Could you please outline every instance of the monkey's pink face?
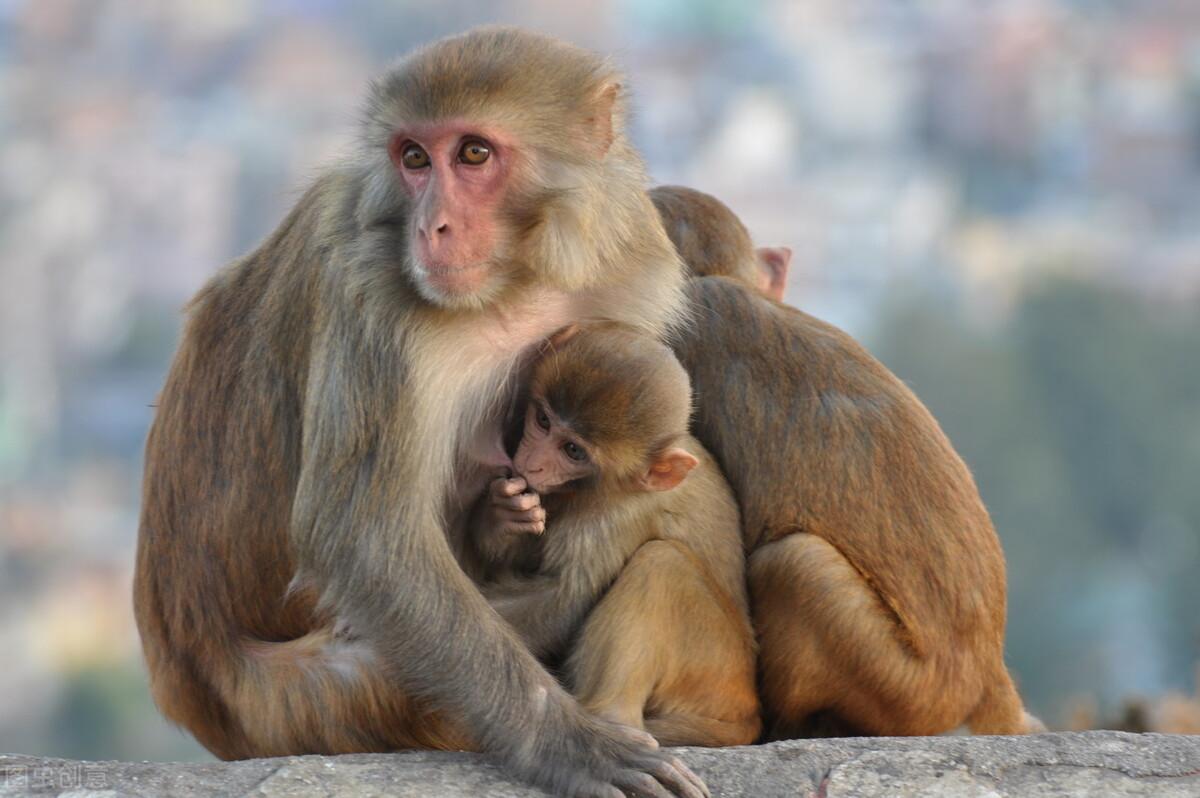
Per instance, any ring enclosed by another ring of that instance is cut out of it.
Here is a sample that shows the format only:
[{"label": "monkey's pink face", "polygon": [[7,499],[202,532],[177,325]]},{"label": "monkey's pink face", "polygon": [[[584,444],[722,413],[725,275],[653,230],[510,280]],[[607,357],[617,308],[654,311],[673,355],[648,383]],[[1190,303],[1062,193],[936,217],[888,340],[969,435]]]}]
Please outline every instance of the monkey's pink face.
[{"label": "monkey's pink face", "polygon": [[396,132],[389,143],[389,155],[412,201],[411,258],[423,288],[436,298],[451,301],[467,299],[482,293],[492,278],[489,268],[500,237],[498,213],[512,166],[513,148],[497,131],[489,134],[459,121],[409,127]]},{"label": "monkey's pink face", "polygon": [[523,436],[513,459],[514,470],[524,479],[531,490],[544,495],[553,492],[569,482],[593,475],[597,469],[585,442],[555,415],[540,398],[534,397],[530,401],[525,422]]}]

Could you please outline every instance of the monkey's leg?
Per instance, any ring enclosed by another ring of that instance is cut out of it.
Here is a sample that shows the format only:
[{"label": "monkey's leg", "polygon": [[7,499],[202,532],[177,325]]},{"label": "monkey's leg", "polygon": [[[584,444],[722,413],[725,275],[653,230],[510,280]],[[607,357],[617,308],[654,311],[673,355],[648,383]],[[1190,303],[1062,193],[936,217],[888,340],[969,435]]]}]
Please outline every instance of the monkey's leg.
[{"label": "monkey's leg", "polygon": [[1046,732],[1046,727],[1038,718],[1025,711],[1019,695],[1010,675],[1005,671],[997,676],[985,691],[982,699],[966,720],[967,724],[972,734],[984,735],[997,734],[1024,734]]},{"label": "monkey's leg", "polygon": [[829,712],[852,727],[877,735],[940,734],[980,715],[980,726],[992,733],[1014,733],[1026,730],[1023,710],[1006,673],[994,674],[979,664],[972,652],[934,651],[921,656],[905,643],[905,632],[876,591],[833,545],[815,535],[796,533],[760,548],[749,559],[749,579],[754,620],[759,639],[762,696],[771,738],[805,735],[814,720]]},{"label": "monkey's leg", "polygon": [[283,642],[249,642],[234,659],[237,670],[215,685],[227,709],[228,727],[224,735],[225,745],[214,751],[224,758],[243,758],[311,753],[328,754],[390,751],[408,748],[472,749],[476,746],[451,719],[403,693],[386,677],[378,659],[359,643],[338,639],[330,629],[320,629],[300,638]]},{"label": "monkey's leg", "polygon": [[568,661],[567,672],[576,696],[585,707],[610,719],[649,731],[664,745],[697,745],[714,746],[748,744],[756,739],[761,726],[755,684],[753,635],[744,612],[709,579],[693,554],[682,545],[657,539],[640,546],[589,618]]}]

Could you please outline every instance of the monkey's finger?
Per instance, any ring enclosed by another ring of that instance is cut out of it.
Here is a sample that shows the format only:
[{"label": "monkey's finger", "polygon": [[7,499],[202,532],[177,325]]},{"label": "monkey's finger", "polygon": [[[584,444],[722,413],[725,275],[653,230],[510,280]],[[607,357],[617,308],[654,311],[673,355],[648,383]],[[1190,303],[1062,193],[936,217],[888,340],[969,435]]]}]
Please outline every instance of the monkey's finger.
[{"label": "monkey's finger", "polygon": [[517,523],[544,523],[546,520],[546,513],[543,508],[537,507],[527,510],[521,510],[502,507],[498,507],[495,514],[506,522]]},{"label": "monkey's finger", "polygon": [[704,798],[711,798],[711,794],[709,789],[703,780],[681,761],[677,758],[671,758],[676,771],[680,773],[689,780],[695,789],[697,789]]},{"label": "monkey's finger", "polygon": [[545,530],[545,526],[543,522],[510,522],[503,525],[503,532],[511,534],[530,534],[541,535]]},{"label": "monkey's finger", "polygon": [[586,783],[578,786],[573,794],[580,796],[580,798],[626,798],[625,794],[615,786],[597,781],[590,781]]},{"label": "monkey's finger", "polygon": [[524,479],[520,477],[515,477],[510,479],[501,478],[494,481],[491,486],[491,494],[494,499],[501,499],[511,497],[522,493],[526,487],[526,483]]},{"label": "monkey's finger", "polygon": [[[614,779],[614,783],[619,787],[637,796],[648,796],[652,798],[673,798],[672,793],[657,779],[648,773],[634,770],[625,770],[618,773]],[[680,792],[676,794],[688,798],[693,798],[689,794]]]},{"label": "monkey's finger", "polygon": [[545,522],[546,518],[546,513],[544,509],[540,507],[536,507],[526,510],[513,509],[508,507],[500,506],[495,509],[496,515],[504,521],[512,523],[530,523]]},{"label": "monkey's finger", "polygon": [[534,493],[519,493],[516,495],[498,499],[495,502],[500,506],[515,511],[528,512],[540,506],[540,497]]},{"label": "monkey's finger", "polygon": [[655,777],[671,788],[674,793],[685,798],[710,798],[710,793],[704,782],[677,757],[669,757],[652,770]]}]

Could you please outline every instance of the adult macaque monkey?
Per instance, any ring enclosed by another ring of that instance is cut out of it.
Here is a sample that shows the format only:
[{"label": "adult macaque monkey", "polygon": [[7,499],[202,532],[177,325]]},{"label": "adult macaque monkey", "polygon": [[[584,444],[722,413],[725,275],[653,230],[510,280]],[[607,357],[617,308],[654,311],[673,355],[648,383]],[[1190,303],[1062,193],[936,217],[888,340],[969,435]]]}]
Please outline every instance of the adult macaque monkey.
[{"label": "adult macaque monkey", "polygon": [[[904,384],[841,330],[761,295],[755,280],[735,275],[693,279],[689,288],[699,323],[679,336],[674,350],[691,375],[697,410],[694,428],[729,478],[741,507],[754,621],[759,640],[761,690],[769,739],[832,731],[886,735],[936,734],[967,724],[974,733],[1019,733],[1042,728],[1025,710],[1003,661],[1005,614],[1005,564],[998,540],[969,472],[927,410]],[[671,235],[701,219],[707,236],[742,250],[732,261],[751,263],[754,250],[738,217],[710,196],[671,189],[672,204],[657,203]]]},{"label": "adult macaque monkey", "polygon": [[495,27],[440,41],[404,59],[371,88],[360,156],[322,175],[263,246],[220,272],[196,297],[149,436],[134,601],[156,701],[166,714],[222,758],[395,749],[409,746],[470,747],[493,753],[517,774],[559,793],[612,796],[624,789],[652,795],[704,795],[702,782],[642,733],[585,712],[534,658],[457,565],[446,537],[461,501],[450,488],[485,484],[490,469],[507,464],[498,427],[527,354],[558,329],[580,319],[613,319],[660,337],[680,316],[682,270],[645,194],[643,165],[625,138],[619,78],[601,58],[549,38]]},{"label": "adult macaque monkey", "polygon": [[522,436],[513,458],[516,478],[496,480],[477,510],[479,521],[471,538],[476,554],[494,573],[483,593],[541,659],[565,662],[566,681],[583,706],[620,723],[647,730],[663,745],[742,745],[754,742],[760,731],[754,638],[747,607],[744,554],[737,507],[726,480],[703,447],[687,434],[691,399],[687,374],[666,345],[623,327],[590,326],[539,361],[533,376]]},{"label": "adult macaque monkey", "polygon": [[737,216],[715,197],[688,187],[665,185],[653,188],[649,193],[664,227],[692,276],[725,276],[743,283],[777,301],[783,301],[792,254],[788,247],[755,247],[748,231]]}]

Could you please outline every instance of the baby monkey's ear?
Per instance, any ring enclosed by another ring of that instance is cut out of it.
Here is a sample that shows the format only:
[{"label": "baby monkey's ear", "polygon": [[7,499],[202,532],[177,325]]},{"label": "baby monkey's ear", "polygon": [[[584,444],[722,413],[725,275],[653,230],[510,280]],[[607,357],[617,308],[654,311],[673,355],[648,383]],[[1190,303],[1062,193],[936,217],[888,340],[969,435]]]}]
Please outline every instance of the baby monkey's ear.
[{"label": "baby monkey's ear", "polygon": [[582,329],[578,323],[572,323],[560,328],[551,335],[546,341],[544,346],[550,350],[563,345],[577,334]]},{"label": "baby monkey's ear", "polygon": [[680,447],[672,447],[654,460],[640,480],[643,488],[650,491],[663,491],[670,490],[676,487],[685,479],[689,472],[699,464],[699,460],[690,453]]},{"label": "baby monkey's ear", "polygon": [[760,287],[764,294],[776,301],[783,301],[792,254],[792,250],[787,247],[760,247],[756,249],[756,256],[760,266],[761,274],[761,283]]}]

